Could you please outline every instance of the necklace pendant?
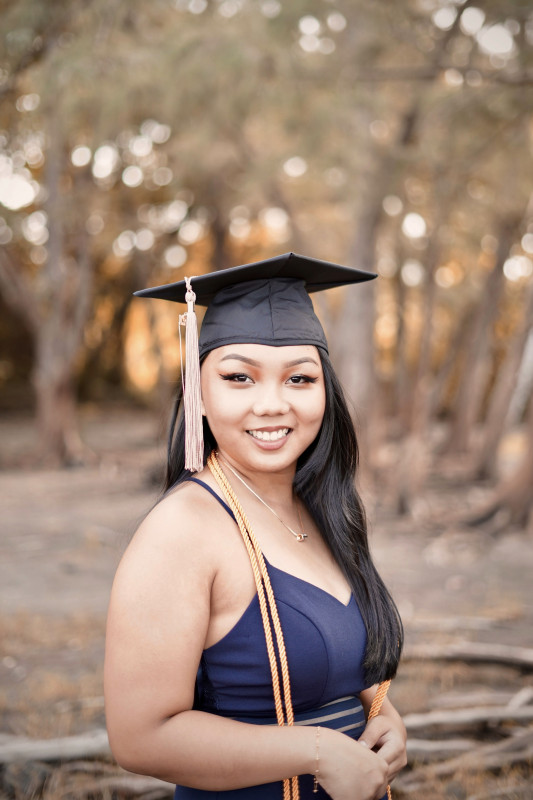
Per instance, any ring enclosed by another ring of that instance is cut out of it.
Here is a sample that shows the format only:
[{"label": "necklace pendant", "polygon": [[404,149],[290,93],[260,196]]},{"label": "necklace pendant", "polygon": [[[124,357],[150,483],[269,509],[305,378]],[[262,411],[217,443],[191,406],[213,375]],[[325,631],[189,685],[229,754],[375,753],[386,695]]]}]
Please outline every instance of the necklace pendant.
[{"label": "necklace pendant", "polygon": [[298,542],[302,542],[309,537],[308,536],[307,534],[302,532],[297,534],[296,539]]}]

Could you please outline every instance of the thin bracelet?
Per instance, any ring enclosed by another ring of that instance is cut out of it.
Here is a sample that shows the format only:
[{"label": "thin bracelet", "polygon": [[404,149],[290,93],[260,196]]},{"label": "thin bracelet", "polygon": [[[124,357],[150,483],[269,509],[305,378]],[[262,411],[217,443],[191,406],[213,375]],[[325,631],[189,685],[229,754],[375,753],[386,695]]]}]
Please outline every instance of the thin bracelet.
[{"label": "thin bracelet", "polygon": [[317,726],[316,731],[316,762],[313,781],[313,793],[318,793],[319,785],[319,755],[320,733],[320,728],[321,727]]}]

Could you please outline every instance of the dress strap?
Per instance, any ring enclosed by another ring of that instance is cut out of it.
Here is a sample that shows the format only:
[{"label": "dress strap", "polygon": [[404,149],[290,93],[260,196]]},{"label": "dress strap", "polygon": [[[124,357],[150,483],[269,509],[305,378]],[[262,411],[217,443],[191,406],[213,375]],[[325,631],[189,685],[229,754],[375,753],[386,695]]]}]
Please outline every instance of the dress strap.
[{"label": "dress strap", "polygon": [[187,482],[193,482],[201,486],[209,492],[220,504],[235,521],[235,516],[230,508],[210,486],[206,483],[198,478],[191,477],[187,479]]}]

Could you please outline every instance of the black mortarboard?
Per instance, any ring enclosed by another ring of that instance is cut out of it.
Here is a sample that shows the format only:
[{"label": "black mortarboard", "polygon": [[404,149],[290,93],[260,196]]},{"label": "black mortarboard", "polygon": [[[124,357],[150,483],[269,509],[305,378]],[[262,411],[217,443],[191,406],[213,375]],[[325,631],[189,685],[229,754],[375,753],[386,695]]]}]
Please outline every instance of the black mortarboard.
[{"label": "black mortarboard", "polygon": [[[227,344],[248,342],[278,346],[296,344],[312,344],[327,350],[326,340],[321,324],[314,313],[309,293],[373,279],[375,274],[290,253],[276,257],[191,278],[191,285],[197,305],[208,306],[202,326],[199,343],[201,357],[214,348]],[[165,299],[185,303],[186,281],[182,281],[136,292],[136,296]]]},{"label": "black mortarboard", "polygon": [[[327,344],[323,329],[314,312],[309,293],[374,279],[376,274],[290,253],[286,253],[269,259],[190,278],[174,283],[134,292],[136,296],[163,299],[188,304],[186,334],[187,382],[185,389],[186,428],[198,432],[200,398],[198,358],[216,348],[227,344],[250,343],[278,346],[301,344],[312,344],[327,351]],[[193,455],[187,459],[187,468],[197,471],[202,468],[203,448],[196,435]],[[194,303],[207,307],[198,345],[196,341],[196,319],[194,313]],[[192,422],[187,425],[188,416]]]}]

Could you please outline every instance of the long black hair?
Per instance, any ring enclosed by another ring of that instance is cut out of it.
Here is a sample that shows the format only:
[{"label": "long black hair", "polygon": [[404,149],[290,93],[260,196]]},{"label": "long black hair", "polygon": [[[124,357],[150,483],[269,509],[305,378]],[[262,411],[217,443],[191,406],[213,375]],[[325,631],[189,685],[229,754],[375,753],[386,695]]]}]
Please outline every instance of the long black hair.
[{"label": "long black hair", "polygon": [[[355,484],[359,455],[356,433],[343,392],[328,355],[318,347],[324,376],[326,400],[324,417],[318,435],[298,460],[294,481],[295,492],[303,501],[316,522],[352,589],[367,631],[367,642],[364,662],[365,680],[371,685],[395,676],[403,644],[403,628],[397,607],[377,571],[372,559],[368,542],[366,514]],[[191,474],[185,467],[185,430],[182,403],[182,390],[179,386],[169,431],[167,469],[164,494],[186,480]],[[216,442],[204,416],[204,465]]]}]

